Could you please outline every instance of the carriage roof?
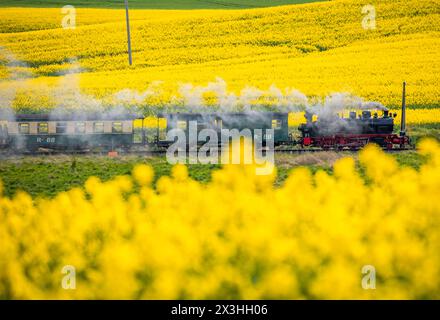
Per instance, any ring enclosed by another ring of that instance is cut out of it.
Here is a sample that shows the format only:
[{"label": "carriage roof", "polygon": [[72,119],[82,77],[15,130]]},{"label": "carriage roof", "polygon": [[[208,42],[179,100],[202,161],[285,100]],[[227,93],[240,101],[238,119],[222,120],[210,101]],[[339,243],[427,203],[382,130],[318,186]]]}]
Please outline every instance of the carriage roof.
[{"label": "carriage roof", "polygon": [[97,113],[89,114],[83,113],[85,114],[19,114],[15,115],[15,122],[23,122],[30,121],[28,122],[39,121],[111,121],[118,120],[122,121],[129,120],[142,119],[143,117],[137,114],[101,114]]}]

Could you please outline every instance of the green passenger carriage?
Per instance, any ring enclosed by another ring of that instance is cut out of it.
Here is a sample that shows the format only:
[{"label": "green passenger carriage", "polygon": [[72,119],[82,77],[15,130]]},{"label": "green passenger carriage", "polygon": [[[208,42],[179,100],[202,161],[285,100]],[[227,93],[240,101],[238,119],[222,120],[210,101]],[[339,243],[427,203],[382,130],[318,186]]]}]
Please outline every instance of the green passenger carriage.
[{"label": "green passenger carriage", "polygon": [[23,150],[35,151],[40,148],[69,150],[70,149],[84,149],[101,148],[111,150],[118,148],[129,148],[133,142],[134,131],[134,127],[133,123],[135,119],[140,118],[136,115],[114,115],[110,117],[104,116],[97,114],[75,117],[67,115],[54,116],[37,114],[20,114],[15,116],[14,120],[8,122],[7,129],[7,136],[10,146],[18,150],[25,149]]}]

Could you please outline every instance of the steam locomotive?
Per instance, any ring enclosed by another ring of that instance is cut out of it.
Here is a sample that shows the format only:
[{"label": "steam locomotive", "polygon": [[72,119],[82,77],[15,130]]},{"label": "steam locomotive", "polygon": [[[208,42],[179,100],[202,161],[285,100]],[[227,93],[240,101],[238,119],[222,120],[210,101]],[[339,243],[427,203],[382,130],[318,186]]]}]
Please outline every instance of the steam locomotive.
[{"label": "steam locomotive", "polygon": [[336,148],[341,149],[346,148],[355,149],[360,148],[369,143],[375,143],[387,149],[391,149],[396,145],[402,148],[410,143],[408,138],[401,129],[401,135],[393,134],[394,126],[394,119],[388,110],[383,110],[383,114],[380,118],[376,113],[372,116],[371,111],[364,111],[358,116],[356,112],[350,112],[349,118],[341,118],[337,116],[329,118],[328,117],[320,118],[316,121],[312,120],[314,114],[307,112],[305,115],[307,122],[299,127],[302,136],[301,141],[301,146],[308,146],[319,147],[325,149]]},{"label": "steam locomotive", "polygon": [[[129,150],[135,147],[150,147],[164,148],[174,143],[174,139],[166,138],[171,130],[180,129],[188,136],[191,125],[198,135],[205,129],[212,129],[218,136],[218,142],[223,141],[224,129],[249,130],[253,138],[271,128],[273,134],[264,134],[263,140],[273,140],[275,146],[299,146],[303,148],[336,149],[360,149],[368,143],[375,143],[386,149],[405,148],[410,145],[410,138],[406,135],[405,118],[405,83],[403,93],[401,126],[399,134],[393,133],[395,115],[385,109],[380,116],[376,113],[372,114],[371,110],[364,110],[359,114],[353,110],[347,118],[333,114],[321,116],[309,111],[305,112],[305,122],[298,127],[299,138],[293,133],[289,133],[288,113],[270,112],[224,113],[173,113],[156,115],[157,124],[155,128],[144,126],[144,116],[129,114],[107,116],[100,114],[91,114],[74,117],[70,115],[59,115],[55,116],[30,114],[22,115],[15,115],[13,119],[0,121],[0,147],[34,152],[41,149],[72,150],[89,150],[98,149],[107,151],[120,149]],[[134,121],[142,122],[140,126],[135,126]]]},{"label": "steam locomotive", "polygon": [[391,114],[385,107],[380,118],[376,112],[373,116],[370,110],[363,110],[360,116],[355,112],[350,112],[349,117],[345,119],[334,114],[330,114],[313,121],[314,114],[306,111],[305,115],[306,123],[300,125],[299,129],[301,136],[300,144],[304,147],[318,147],[324,149],[343,149],[347,148],[352,149],[357,149],[362,147],[369,143],[375,143],[386,149],[392,149],[396,146],[404,148],[410,145],[410,139],[406,134],[406,82],[403,83],[401,122],[400,134],[393,134],[395,114]]}]

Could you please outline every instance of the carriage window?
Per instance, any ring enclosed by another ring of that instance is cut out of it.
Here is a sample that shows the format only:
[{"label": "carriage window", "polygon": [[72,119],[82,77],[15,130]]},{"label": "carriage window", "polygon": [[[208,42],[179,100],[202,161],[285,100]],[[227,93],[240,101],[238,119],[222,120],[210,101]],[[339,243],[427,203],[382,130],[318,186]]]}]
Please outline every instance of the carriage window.
[{"label": "carriage window", "polygon": [[122,133],[123,129],[122,128],[122,122],[113,122],[112,125],[112,133]]},{"label": "carriage window", "polygon": [[177,128],[184,130],[188,129],[187,128],[187,122],[185,121],[177,121]]},{"label": "carriage window", "polygon": [[166,118],[161,117],[157,119],[157,126],[161,129],[166,129],[167,125],[167,118]]},{"label": "carriage window", "polygon": [[272,122],[272,129],[280,129],[282,125],[282,124],[281,120],[277,119],[273,119]]},{"label": "carriage window", "polygon": [[29,123],[20,123],[19,126],[19,133],[22,134],[29,134]]},{"label": "carriage window", "polygon": [[48,123],[38,123],[38,133],[41,134],[47,134],[48,132]]},{"label": "carriage window", "polygon": [[103,122],[95,122],[94,125],[94,133],[103,133],[104,131],[104,126]]},{"label": "carriage window", "polygon": [[166,140],[166,135],[167,129],[166,131],[167,125],[167,119],[165,118],[160,118],[160,116],[157,120],[157,124],[158,138],[159,141],[163,141]]},{"label": "carriage window", "polygon": [[66,133],[67,129],[67,123],[63,122],[58,122],[56,125],[56,133],[58,134],[62,134]]},{"label": "carriage window", "polygon": [[222,127],[222,119],[215,119],[214,124],[215,122],[215,126],[221,129]]},{"label": "carriage window", "polygon": [[75,128],[75,132],[78,133],[85,133],[85,123],[83,122],[77,122]]}]

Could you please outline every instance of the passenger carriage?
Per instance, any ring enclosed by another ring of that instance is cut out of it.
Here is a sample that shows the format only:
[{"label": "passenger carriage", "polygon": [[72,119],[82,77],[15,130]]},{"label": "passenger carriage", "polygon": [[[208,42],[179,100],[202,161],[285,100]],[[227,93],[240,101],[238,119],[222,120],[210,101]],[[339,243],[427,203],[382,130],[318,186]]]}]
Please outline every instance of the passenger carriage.
[{"label": "passenger carriage", "polygon": [[[158,114],[158,123],[166,123],[163,127],[157,126],[158,145],[166,145],[174,142],[167,139],[166,133],[174,129],[180,129],[184,131],[187,137],[189,136],[190,126],[192,122],[195,127],[197,135],[204,129],[211,129],[216,131],[219,143],[222,141],[223,129],[228,130],[236,129],[240,132],[246,129],[250,130],[252,137],[257,137],[257,129],[262,130],[262,142],[273,138],[275,146],[286,143],[290,141],[288,129],[288,113],[274,112],[232,112],[228,113],[182,113]],[[267,129],[273,129],[273,136],[266,132]],[[199,141],[199,143],[204,143],[204,141]]]},{"label": "passenger carriage", "polygon": [[36,114],[20,114],[15,116],[15,120],[7,123],[7,139],[11,147],[18,150],[23,149],[31,151],[35,151],[41,148],[52,149],[83,149],[100,148],[112,150],[116,148],[128,148],[133,144],[134,134],[134,127],[133,123],[135,119],[142,118],[136,115],[114,115],[107,117],[97,114],[74,117],[70,115],[60,115],[56,116]]}]

